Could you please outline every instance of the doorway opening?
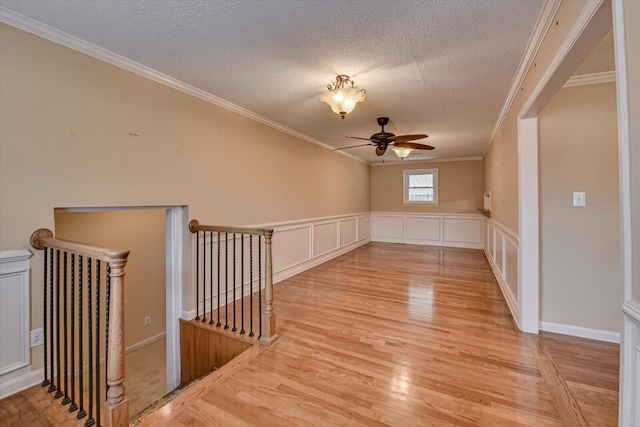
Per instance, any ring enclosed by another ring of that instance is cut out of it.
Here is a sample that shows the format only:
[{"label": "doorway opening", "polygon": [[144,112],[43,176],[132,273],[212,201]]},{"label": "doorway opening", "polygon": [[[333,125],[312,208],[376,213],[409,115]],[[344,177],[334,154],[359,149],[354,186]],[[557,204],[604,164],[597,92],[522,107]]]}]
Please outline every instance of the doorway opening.
[{"label": "doorway opening", "polygon": [[178,387],[180,380],[179,318],[181,313],[183,284],[187,283],[186,271],[185,237],[187,208],[182,206],[151,207],[55,208],[55,237],[103,247],[129,249],[130,253],[126,268],[125,287],[125,339],[126,365],[125,388],[130,407],[131,419],[135,419],[147,407]]}]

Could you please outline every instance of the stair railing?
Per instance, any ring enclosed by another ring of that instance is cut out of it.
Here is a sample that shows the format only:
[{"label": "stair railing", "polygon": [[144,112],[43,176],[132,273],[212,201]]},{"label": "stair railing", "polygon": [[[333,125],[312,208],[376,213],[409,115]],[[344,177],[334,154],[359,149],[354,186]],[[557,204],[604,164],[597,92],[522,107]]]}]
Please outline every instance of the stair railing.
[{"label": "stair railing", "polygon": [[[125,364],[124,319],[124,276],[129,250],[107,249],[54,238],[49,229],[39,229],[32,234],[30,242],[35,249],[44,251],[44,296],[43,300],[44,316],[44,379],[41,386],[49,386],[48,391],[57,399],[62,398],[61,405],[69,405],[68,412],[77,412],[78,420],[86,417],[85,426],[100,426],[102,421],[108,427],[129,426],[129,410],[124,388]],[[106,353],[105,376],[106,401],[101,404],[101,342],[105,343]],[[84,372],[88,364],[88,389],[85,396],[85,384]],[[101,290],[101,277],[105,279],[105,287]],[[100,302],[101,295],[105,295],[105,301]],[[105,313],[99,313],[103,304]],[[103,274],[101,270],[102,264],[106,267]],[[85,332],[88,340],[83,343]],[[86,350],[88,360],[83,359]]]},{"label": "stair railing", "polygon": [[259,342],[269,346],[277,340],[275,315],[273,309],[273,286],[272,243],[273,229],[200,225],[196,219],[189,222],[189,230],[196,235],[196,319],[224,329],[225,331],[245,339],[257,336]]}]

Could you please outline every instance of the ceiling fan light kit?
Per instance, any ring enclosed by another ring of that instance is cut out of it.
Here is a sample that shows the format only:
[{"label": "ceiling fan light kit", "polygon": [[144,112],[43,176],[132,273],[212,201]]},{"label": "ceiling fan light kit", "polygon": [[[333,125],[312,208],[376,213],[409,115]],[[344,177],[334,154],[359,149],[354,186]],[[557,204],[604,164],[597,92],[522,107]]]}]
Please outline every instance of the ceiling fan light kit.
[{"label": "ceiling fan light kit", "polygon": [[368,138],[361,137],[347,136],[347,138],[370,141],[368,143],[334,149],[333,151],[365,146],[376,146],[376,156],[383,156],[389,146],[399,158],[403,159],[409,155],[413,150],[434,150],[433,146],[413,142],[412,141],[429,137],[425,134],[417,134],[397,135],[385,131],[384,127],[389,123],[389,117],[379,117],[377,120],[379,126],[381,126],[381,131],[372,135]]},{"label": "ceiling fan light kit", "polygon": [[398,157],[402,159],[406,158],[414,149],[413,148],[392,146],[391,148]]},{"label": "ceiling fan light kit", "polygon": [[354,82],[348,75],[338,75],[336,78],[336,82],[327,86],[328,91],[321,96],[320,100],[328,104],[335,113],[340,115],[343,120],[345,115],[353,111],[357,103],[364,101],[366,95],[366,91],[355,86]]}]

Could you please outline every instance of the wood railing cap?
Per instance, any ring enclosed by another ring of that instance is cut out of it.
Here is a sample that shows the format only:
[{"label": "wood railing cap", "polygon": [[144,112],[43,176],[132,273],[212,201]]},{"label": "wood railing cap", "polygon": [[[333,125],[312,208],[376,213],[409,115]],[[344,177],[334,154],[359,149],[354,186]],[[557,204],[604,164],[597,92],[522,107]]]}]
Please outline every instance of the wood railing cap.
[{"label": "wood railing cap", "polygon": [[195,233],[198,231],[206,231],[226,233],[247,234],[262,235],[266,237],[271,237],[273,234],[273,228],[261,228],[239,227],[224,226],[208,225],[202,225],[196,220],[194,219],[189,222],[189,232]]},{"label": "wood railing cap", "polygon": [[42,228],[35,231],[30,238],[30,243],[34,249],[41,250],[46,247],[69,252],[84,256],[109,262],[126,261],[130,252],[129,250],[125,249],[104,248],[66,240],[54,238],[51,230]]}]

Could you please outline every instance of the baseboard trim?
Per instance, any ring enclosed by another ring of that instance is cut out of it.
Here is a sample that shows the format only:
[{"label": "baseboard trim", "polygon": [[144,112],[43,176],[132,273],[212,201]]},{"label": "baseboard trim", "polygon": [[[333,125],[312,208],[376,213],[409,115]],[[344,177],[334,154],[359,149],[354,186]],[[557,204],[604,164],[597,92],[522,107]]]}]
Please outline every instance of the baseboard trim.
[{"label": "baseboard trim", "polygon": [[293,266],[284,269],[275,273],[273,279],[275,284],[294,276],[305,271],[332,259],[347,253],[359,247],[371,242],[371,238],[367,238],[360,241],[354,242],[311,259],[309,259]]},{"label": "baseboard trim", "polygon": [[587,328],[563,324],[540,321],[539,326],[540,330],[555,333],[572,336],[619,344],[620,344],[620,333]]},{"label": "baseboard trim", "polygon": [[6,381],[0,380],[0,400],[26,389],[41,383],[44,377],[44,369],[39,369],[18,377],[12,380]]},{"label": "baseboard trim", "polygon": [[144,340],[137,343],[131,346],[126,348],[125,353],[127,354],[139,349],[143,347],[166,337],[166,332],[161,332],[161,333]]},{"label": "baseboard trim", "polygon": [[[330,260],[371,242],[371,237],[366,238],[352,243],[323,254],[286,268],[274,273],[273,277],[274,285],[280,282],[303,272]],[[181,313],[181,318],[185,320],[193,320],[196,316],[196,308],[188,311],[183,310]]]},{"label": "baseboard trim", "polygon": [[492,257],[485,248],[485,255],[495,276],[500,288],[504,298],[515,322],[520,330],[519,317],[519,312],[517,302],[517,300],[511,291],[507,283],[505,282]]}]

